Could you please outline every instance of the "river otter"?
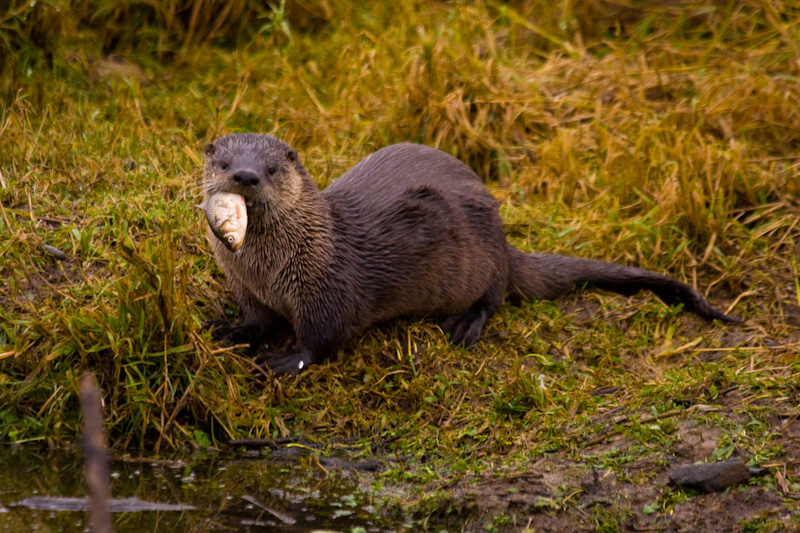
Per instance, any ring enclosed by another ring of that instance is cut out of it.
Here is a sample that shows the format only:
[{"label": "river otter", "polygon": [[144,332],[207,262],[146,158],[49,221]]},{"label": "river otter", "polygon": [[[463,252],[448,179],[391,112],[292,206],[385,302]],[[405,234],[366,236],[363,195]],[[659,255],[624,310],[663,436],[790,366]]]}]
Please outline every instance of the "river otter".
[{"label": "river otter", "polygon": [[684,308],[712,321],[738,322],[710,305],[706,298],[686,284],[646,270],[609,263],[554,255],[523,253],[507,242],[497,202],[470,168],[449,154],[433,148],[408,143],[392,145],[371,154],[319,192],[293,149],[270,135],[231,134],[205,146],[205,198],[219,192],[237,193],[245,197],[249,222],[242,248],[233,253],[209,232],[210,243],[244,317],[240,326],[214,320],[216,338],[257,347],[272,335],[288,328],[295,334],[294,348],[260,357],[262,367],[276,373],[296,373],[331,356],[344,343],[375,322],[402,316],[436,316],[453,344],[472,345],[478,341],[485,321],[500,308],[507,293],[513,298],[555,299],[577,284],[585,283],[627,295],[648,288],[668,303],[682,303]]}]

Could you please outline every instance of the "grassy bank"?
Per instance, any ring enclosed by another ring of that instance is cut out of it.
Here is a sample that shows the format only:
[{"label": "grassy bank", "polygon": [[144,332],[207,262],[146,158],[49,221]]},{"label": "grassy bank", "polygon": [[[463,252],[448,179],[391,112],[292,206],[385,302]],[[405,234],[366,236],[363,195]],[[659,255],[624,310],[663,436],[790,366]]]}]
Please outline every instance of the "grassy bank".
[{"label": "grassy bank", "polygon": [[[592,469],[608,469],[630,484],[663,482],[667,455],[676,455],[689,427],[711,428],[712,457],[737,456],[781,470],[785,486],[772,476],[752,483],[785,499],[798,492],[796,464],[800,311],[800,179],[799,11],[789,2],[640,3],[635,9],[612,2],[388,3],[364,11],[342,0],[295,2],[267,11],[254,2],[232,2],[230,11],[208,20],[189,3],[163,2],[163,12],[134,2],[123,10],[109,2],[19,3],[3,18],[0,94],[0,441],[70,446],[79,438],[77,380],[84,371],[94,371],[104,391],[110,441],[118,454],[134,448],[154,452],[215,445],[230,438],[296,435],[328,445],[345,442],[412,459],[393,464],[381,482],[410,484],[404,489],[422,511],[445,515],[458,508],[475,524],[516,527],[521,503],[510,501],[488,508],[467,487],[530,468],[574,465],[533,509],[554,517],[577,502],[569,483]],[[371,330],[332,361],[295,377],[255,383],[243,351],[215,344],[199,324],[206,319],[238,313],[209,251],[198,203],[203,144],[234,130],[272,133],[293,145],[321,187],[366,155],[391,142],[412,141],[440,147],[475,168],[501,203],[510,239],[521,248],[621,262],[668,273],[707,292],[714,303],[747,321],[742,327],[707,324],[642,294],[628,299],[594,291],[557,301],[508,306],[487,325],[484,338],[473,350],[452,349],[431,321],[394,321]],[[587,524],[621,526],[631,520],[668,520],[683,496],[663,487],[647,495],[650,514],[640,504],[586,507]],[[641,461],[653,467],[639,476],[628,469]],[[62,250],[67,259],[58,261],[43,245]],[[772,514],[756,524],[768,531]]]}]

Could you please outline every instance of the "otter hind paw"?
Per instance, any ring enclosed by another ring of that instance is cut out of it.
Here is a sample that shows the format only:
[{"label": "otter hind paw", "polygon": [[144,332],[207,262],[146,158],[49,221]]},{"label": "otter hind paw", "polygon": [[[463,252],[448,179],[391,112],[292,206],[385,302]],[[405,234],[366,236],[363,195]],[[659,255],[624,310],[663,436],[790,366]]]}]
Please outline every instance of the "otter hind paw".
[{"label": "otter hind paw", "polygon": [[458,346],[464,346],[468,347],[476,344],[480,338],[488,313],[482,308],[472,309],[464,313],[447,317],[441,323],[442,330],[449,335],[449,340],[451,344]]}]

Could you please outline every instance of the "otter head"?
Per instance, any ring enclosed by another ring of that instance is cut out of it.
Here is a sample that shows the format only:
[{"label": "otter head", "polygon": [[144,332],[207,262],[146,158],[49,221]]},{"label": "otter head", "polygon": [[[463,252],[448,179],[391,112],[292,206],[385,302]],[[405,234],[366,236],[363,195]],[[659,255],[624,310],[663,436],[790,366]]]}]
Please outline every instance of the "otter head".
[{"label": "otter head", "polygon": [[258,207],[291,209],[299,202],[304,192],[315,188],[305,169],[298,159],[297,152],[287,144],[270,135],[249,134],[229,134],[205,146],[205,163],[204,188],[207,197],[217,192],[224,192],[240,194],[245,198],[248,209]]}]

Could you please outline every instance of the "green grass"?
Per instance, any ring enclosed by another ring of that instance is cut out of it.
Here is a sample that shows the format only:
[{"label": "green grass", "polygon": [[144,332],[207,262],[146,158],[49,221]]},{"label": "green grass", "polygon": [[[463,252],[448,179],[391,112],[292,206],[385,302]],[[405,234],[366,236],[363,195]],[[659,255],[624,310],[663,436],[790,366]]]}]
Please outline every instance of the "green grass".
[{"label": "green grass", "polygon": [[[70,446],[79,438],[77,381],[84,371],[93,371],[104,389],[109,439],[115,451],[186,449],[238,437],[299,436],[324,443],[387,444],[386,453],[441,462],[431,471],[411,460],[383,477],[429,490],[442,470],[461,480],[517,469],[548,451],[571,460],[595,455],[605,436],[630,440],[632,460],[672,450],[678,420],[711,420],[725,431],[725,443],[760,464],[784,465],[796,450],[776,428],[798,406],[800,198],[800,106],[797,8],[789,2],[644,3],[629,9],[612,2],[530,3],[380,3],[367,11],[342,0],[288,3],[284,10],[258,12],[260,3],[239,2],[220,20],[191,19],[191,3],[163,2],[177,15],[169,21],[150,7],[87,0],[81,3],[18,3],[1,21],[0,135],[0,441]],[[269,132],[293,144],[321,187],[363,157],[390,142],[412,141],[440,147],[475,168],[500,201],[510,240],[521,248],[622,262],[664,272],[709,291],[714,302],[749,320],[742,327],[702,323],[645,295],[629,299],[595,292],[507,308],[488,322],[483,341],[472,350],[453,349],[430,321],[395,321],[373,329],[341,352],[339,360],[294,377],[256,383],[242,351],[217,345],[200,326],[202,320],[237,313],[207,246],[202,215],[197,209],[203,144],[229,131]],[[447,515],[448,496],[428,500],[408,489],[422,509]],[[667,510],[683,497],[666,492],[649,502]],[[598,524],[623,523],[629,510],[598,519]],[[41,248],[48,243],[69,257],[60,263]],[[620,387],[609,395],[592,396],[601,387]],[[103,58],[110,52],[126,58],[121,64]]]}]

